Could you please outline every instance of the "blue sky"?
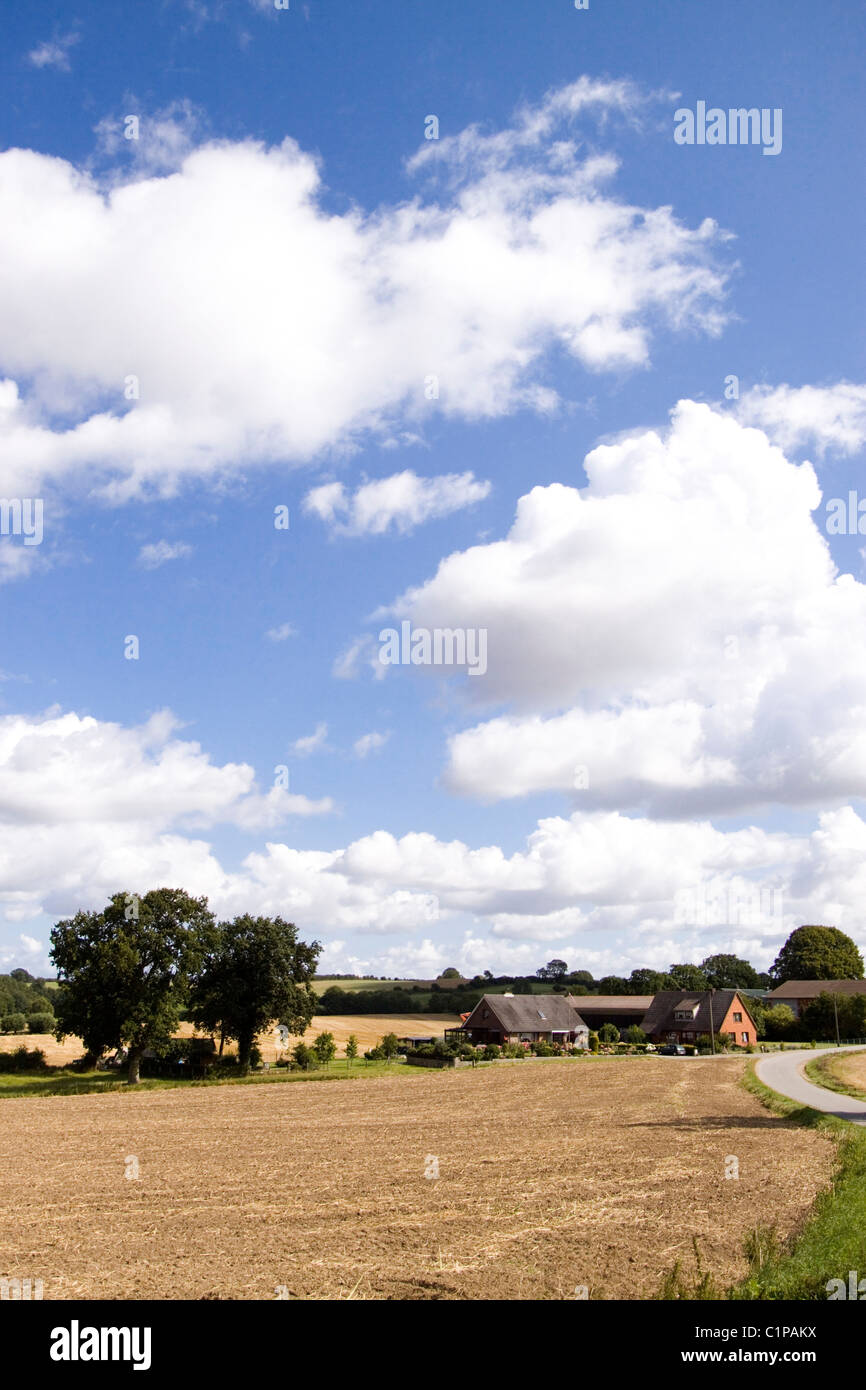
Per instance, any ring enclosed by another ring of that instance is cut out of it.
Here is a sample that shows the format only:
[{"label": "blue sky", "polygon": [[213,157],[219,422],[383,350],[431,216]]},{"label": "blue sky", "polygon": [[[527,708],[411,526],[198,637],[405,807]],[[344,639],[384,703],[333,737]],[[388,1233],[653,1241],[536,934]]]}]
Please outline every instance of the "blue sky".
[{"label": "blue sky", "polygon": [[[846,4],[601,3],[354,3],[167,0],[161,6],[7,6],[0,69],[0,466],[3,498],[43,501],[44,537],[29,547],[10,521],[0,539],[0,821],[0,961],[43,969],[51,922],[114,891],[177,883],[208,895],[219,912],[281,912],[327,944],[322,968],[422,976],[446,966],[534,969],[552,954],[602,973],[736,949],[764,967],[800,921],[833,921],[860,941],[866,781],[863,557],[859,535],[828,535],[825,503],[859,488],[866,424],[863,352],[863,21]],[[382,667],[378,632],[401,623],[486,632],[488,670]],[[674,111],[708,107],[782,110],[782,149],[675,144]]]}]

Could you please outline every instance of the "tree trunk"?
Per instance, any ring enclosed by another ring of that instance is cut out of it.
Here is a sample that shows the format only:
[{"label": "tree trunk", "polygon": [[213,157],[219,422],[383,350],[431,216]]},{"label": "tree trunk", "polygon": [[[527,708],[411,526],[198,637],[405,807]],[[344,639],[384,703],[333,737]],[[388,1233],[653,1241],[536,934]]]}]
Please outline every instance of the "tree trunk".
[{"label": "tree trunk", "polygon": [[240,1074],[245,1075],[249,1073],[250,1069],[250,1055],[253,1042],[253,1034],[242,1034],[238,1039],[238,1054],[239,1070]]},{"label": "tree trunk", "polygon": [[139,1083],[140,1079],[140,1067],[142,1056],[144,1049],[142,1045],[135,1047],[130,1047],[128,1057],[128,1073],[127,1084],[134,1085]]}]

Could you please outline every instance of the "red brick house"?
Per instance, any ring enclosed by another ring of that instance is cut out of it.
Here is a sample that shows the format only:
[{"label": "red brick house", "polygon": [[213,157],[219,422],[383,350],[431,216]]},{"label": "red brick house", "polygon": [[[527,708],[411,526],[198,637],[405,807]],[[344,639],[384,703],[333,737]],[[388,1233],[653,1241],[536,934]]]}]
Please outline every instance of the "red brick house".
[{"label": "red brick house", "polygon": [[655,995],[641,1025],[649,1040],[656,1044],[668,1043],[695,1044],[700,1036],[714,1033],[728,1036],[730,1040],[741,1046],[754,1045],[757,1041],[757,1028],[748,1006],[748,1001],[735,990],[721,989],[714,991],[661,991]]}]

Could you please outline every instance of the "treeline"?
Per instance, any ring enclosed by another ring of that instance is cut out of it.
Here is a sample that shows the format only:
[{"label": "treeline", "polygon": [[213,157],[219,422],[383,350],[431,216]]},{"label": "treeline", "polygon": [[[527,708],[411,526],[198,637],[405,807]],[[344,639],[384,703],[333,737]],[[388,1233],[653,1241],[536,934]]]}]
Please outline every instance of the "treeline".
[{"label": "treeline", "polygon": [[35,977],[21,967],[8,974],[0,974],[0,1033],[42,1033],[51,1032],[54,1027],[54,1005],[50,992],[45,989],[46,981],[43,977]]},{"label": "treeline", "polygon": [[482,991],[454,989],[425,991],[416,985],[410,989],[396,987],[385,990],[346,990],[336,986],[332,986],[323,993],[318,1002],[318,1012],[324,1015],[389,1014],[401,1015],[427,1012],[433,1014],[470,1012],[480,1000]]}]

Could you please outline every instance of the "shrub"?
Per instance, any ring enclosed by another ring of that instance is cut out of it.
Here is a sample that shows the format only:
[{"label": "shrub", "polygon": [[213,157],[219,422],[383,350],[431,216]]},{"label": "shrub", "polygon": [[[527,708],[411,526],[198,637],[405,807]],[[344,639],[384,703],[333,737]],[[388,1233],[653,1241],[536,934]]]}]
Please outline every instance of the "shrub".
[{"label": "shrub", "polygon": [[45,1070],[47,1066],[45,1054],[42,1049],[35,1049],[28,1051],[27,1046],[23,1044],[10,1053],[0,1052],[0,1073],[31,1072]]},{"label": "shrub", "polygon": [[615,1024],[609,1022],[602,1025],[598,1033],[599,1040],[604,1043],[617,1043],[620,1039],[620,1032]]},{"label": "shrub", "polygon": [[470,1044],[466,1043],[460,1043],[457,1054],[461,1059],[476,1059],[477,1055],[476,1048]]},{"label": "shrub", "polygon": [[600,1045],[599,1034],[592,1030],[589,1034],[589,1050],[593,1053],[598,1053],[600,1049]]},{"label": "shrub", "polygon": [[502,1054],[500,1046],[492,1043],[488,1043],[483,1047],[482,1058],[487,1061],[498,1059]]},{"label": "shrub", "polygon": [[624,1040],[631,1044],[645,1044],[648,1040],[646,1035],[642,1029],[637,1025],[633,1024],[628,1027],[623,1034]]},{"label": "shrub", "polygon": [[55,1020],[53,1013],[29,1013],[27,1020],[28,1029],[30,1033],[41,1033],[43,1034],[52,1032]]},{"label": "shrub", "polygon": [[522,1058],[526,1055],[524,1047],[518,1043],[509,1043],[503,1047],[503,1056],[512,1059]]},{"label": "shrub", "polygon": [[329,1063],[336,1055],[336,1046],[333,1033],[329,1032],[322,1032],[315,1038],[312,1046],[317,1058],[321,1064]]},{"label": "shrub", "polygon": [[532,1049],[536,1056],[543,1057],[552,1056],[554,1052],[553,1046],[544,1040],[539,1039],[532,1045]]},{"label": "shrub", "polygon": [[[385,1054],[380,1045],[364,1052],[365,1059],[371,1061],[385,1060]],[[418,1053],[424,1056],[424,1048],[419,1048]],[[432,1049],[428,1055],[432,1054]]]},{"label": "shrub", "polygon": [[2,1029],[4,1033],[22,1033],[26,1031],[27,1021],[25,1014],[18,1012],[5,1015],[2,1020]]},{"label": "shrub", "polygon": [[304,1070],[308,1070],[312,1065],[314,1058],[314,1053],[306,1044],[301,1041],[295,1045],[292,1052],[292,1056],[297,1067]]}]

